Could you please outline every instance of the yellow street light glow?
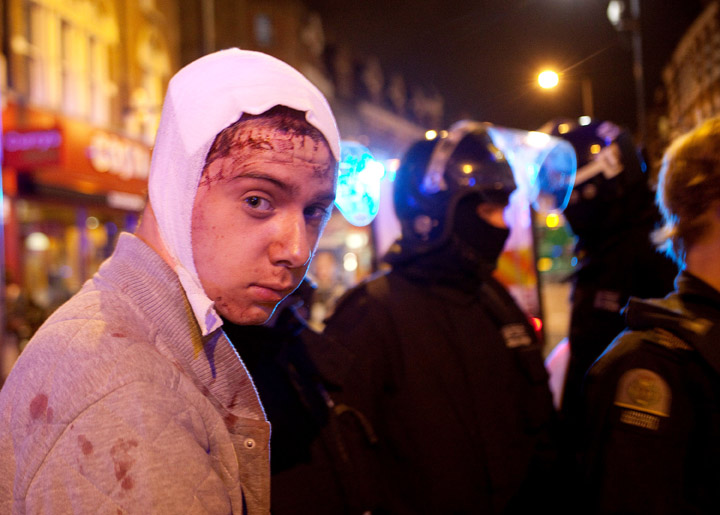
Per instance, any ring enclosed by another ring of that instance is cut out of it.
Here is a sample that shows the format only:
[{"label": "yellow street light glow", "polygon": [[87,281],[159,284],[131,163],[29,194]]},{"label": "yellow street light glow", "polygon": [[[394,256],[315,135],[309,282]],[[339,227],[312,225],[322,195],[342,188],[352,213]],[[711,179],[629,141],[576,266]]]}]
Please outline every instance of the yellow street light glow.
[{"label": "yellow street light glow", "polygon": [[91,216],[87,218],[85,223],[87,228],[92,230],[98,228],[100,224],[98,219],[93,216]]},{"label": "yellow street light glow", "polygon": [[427,132],[426,130],[425,136],[426,140],[432,140],[436,138],[438,134],[437,135],[437,131],[433,130],[428,130]]},{"label": "yellow street light glow", "polygon": [[368,237],[366,233],[356,232],[350,232],[346,237],[346,246],[351,249],[358,249],[364,247],[368,242]]},{"label": "yellow street light glow", "polygon": [[554,228],[558,226],[559,224],[559,217],[556,213],[551,213],[546,216],[546,226],[550,228]]},{"label": "yellow street light glow", "polygon": [[539,86],[545,89],[549,89],[553,88],[557,86],[559,82],[559,77],[557,73],[551,70],[545,70],[538,75],[538,82]]},{"label": "yellow street light glow", "polygon": [[48,237],[43,233],[39,232],[32,232],[25,240],[25,245],[27,249],[32,251],[41,252],[46,251],[50,246],[50,241]]},{"label": "yellow street light glow", "polygon": [[351,252],[347,252],[343,257],[343,267],[345,271],[351,272],[355,271],[358,267],[358,258],[356,254]]},{"label": "yellow street light glow", "polygon": [[538,271],[542,272],[546,272],[552,269],[553,263],[552,259],[551,259],[547,257],[544,257],[539,259],[537,263],[537,267]]}]

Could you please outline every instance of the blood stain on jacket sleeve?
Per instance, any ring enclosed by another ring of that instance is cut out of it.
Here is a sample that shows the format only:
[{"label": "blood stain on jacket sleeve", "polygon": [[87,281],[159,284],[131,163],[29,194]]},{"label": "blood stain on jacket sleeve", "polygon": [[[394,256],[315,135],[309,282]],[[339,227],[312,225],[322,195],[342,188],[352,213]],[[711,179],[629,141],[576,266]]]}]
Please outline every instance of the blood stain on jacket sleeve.
[{"label": "blood stain on jacket sleeve", "polygon": [[237,416],[231,413],[229,413],[225,415],[223,419],[227,428],[232,429],[235,424],[238,420]]},{"label": "blood stain on jacket sleeve", "polygon": [[88,440],[84,434],[77,437],[78,444],[82,451],[85,456],[92,454],[93,450],[93,444]]},{"label": "blood stain on jacket sleeve", "polygon": [[39,418],[44,415],[47,408],[48,400],[47,395],[40,393],[33,398],[29,405],[31,418],[35,420]]},{"label": "blood stain on jacket sleeve", "polygon": [[38,393],[32,400],[29,405],[30,416],[32,420],[38,420],[44,417],[47,423],[52,423],[54,413],[52,407],[48,407],[48,399],[47,395],[43,393]]},{"label": "blood stain on jacket sleeve", "polygon": [[126,440],[120,437],[110,451],[114,466],[115,478],[121,483],[121,487],[125,490],[131,490],[134,486],[134,480],[128,473],[135,462],[135,458],[131,456],[130,451],[138,446],[138,442],[134,440]]}]

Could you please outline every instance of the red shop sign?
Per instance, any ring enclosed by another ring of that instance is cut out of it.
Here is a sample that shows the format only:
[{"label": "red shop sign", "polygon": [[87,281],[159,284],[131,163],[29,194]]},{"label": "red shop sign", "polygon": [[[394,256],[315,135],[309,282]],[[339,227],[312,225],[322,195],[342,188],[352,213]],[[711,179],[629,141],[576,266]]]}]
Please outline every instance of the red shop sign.
[{"label": "red shop sign", "polygon": [[3,164],[19,170],[33,168],[39,166],[59,164],[61,159],[61,148],[63,140],[61,131],[56,128],[51,129],[41,129],[35,130],[31,129],[15,130],[6,131],[3,135]]}]

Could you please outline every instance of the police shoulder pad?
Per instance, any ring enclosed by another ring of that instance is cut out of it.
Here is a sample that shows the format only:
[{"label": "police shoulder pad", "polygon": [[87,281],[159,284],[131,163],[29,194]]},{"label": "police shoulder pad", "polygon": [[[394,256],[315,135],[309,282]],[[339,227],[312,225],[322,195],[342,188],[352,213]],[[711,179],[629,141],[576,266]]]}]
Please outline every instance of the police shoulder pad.
[{"label": "police shoulder pad", "polygon": [[635,368],[625,372],[620,378],[616,392],[614,404],[623,407],[664,417],[670,417],[671,391],[666,381],[657,373],[647,369]]},{"label": "police shoulder pad", "polygon": [[660,419],[669,417],[670,415],[672,393],[668,383],[657,373],[647,369],[635,368],[624,372],[619,381],[615,396],[614,404],[622,409],[620,415],[620,422],[645,429],[656,430],[660,427]]}]

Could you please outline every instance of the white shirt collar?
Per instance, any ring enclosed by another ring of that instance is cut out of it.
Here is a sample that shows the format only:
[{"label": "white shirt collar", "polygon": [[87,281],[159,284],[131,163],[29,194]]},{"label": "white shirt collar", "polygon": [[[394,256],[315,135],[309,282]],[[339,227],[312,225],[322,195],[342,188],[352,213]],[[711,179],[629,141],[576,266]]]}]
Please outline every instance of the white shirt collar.
[{"label": "white shirt collar", "polygon": [[196,278],[197,276],[190,273],[181,265],[176,265],[175,270],[184,289],[191,307],[200,327],[203,336],[206,336],[219,328],[223,325],[223,321],[217,312],[214,307],[214,303],[205,293],[202,287],[198,282]]}]

